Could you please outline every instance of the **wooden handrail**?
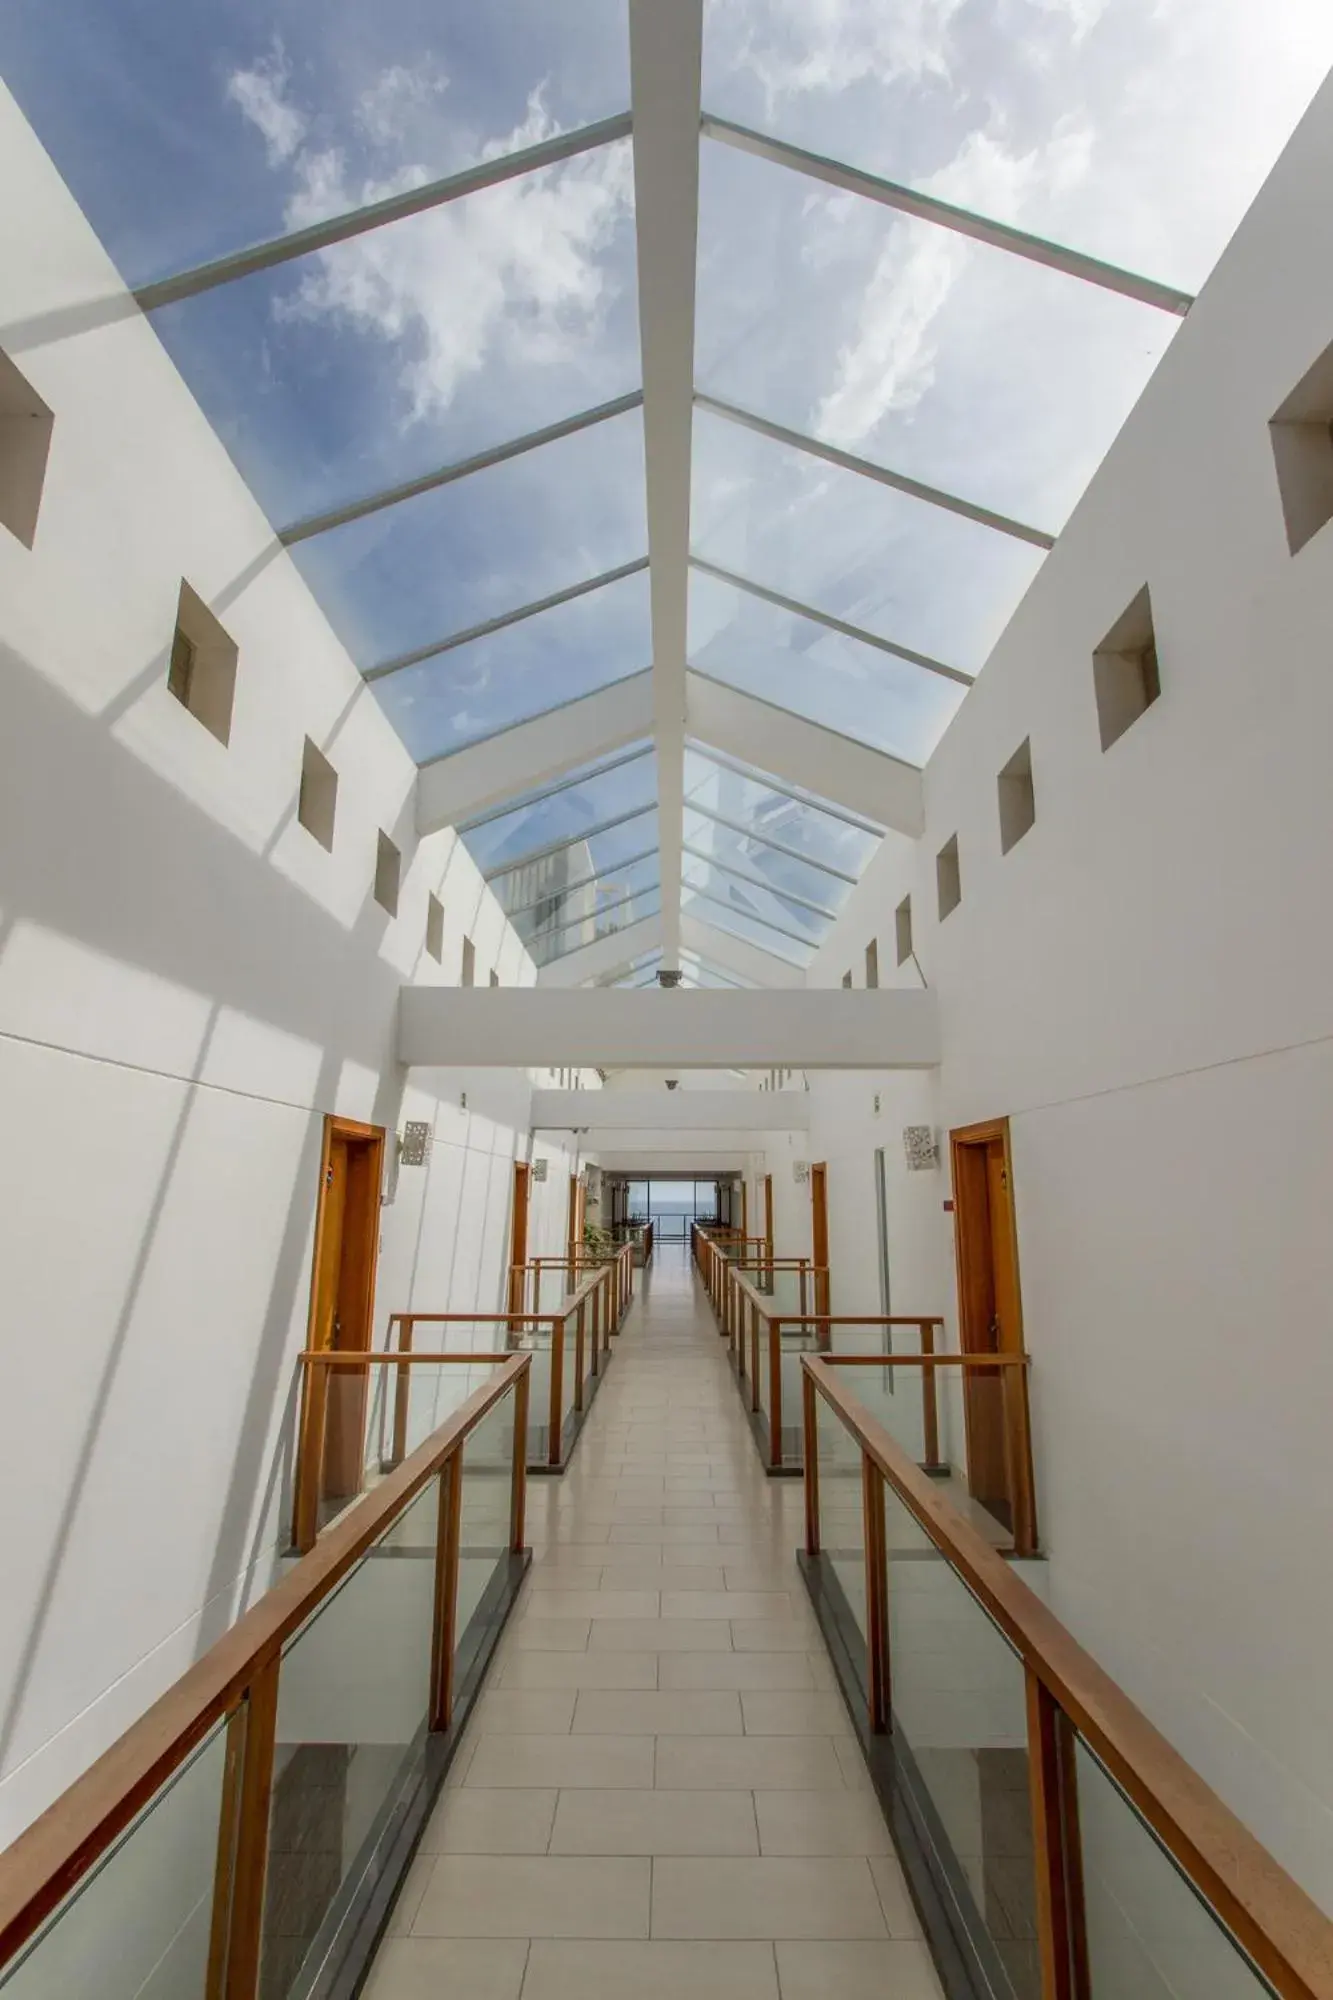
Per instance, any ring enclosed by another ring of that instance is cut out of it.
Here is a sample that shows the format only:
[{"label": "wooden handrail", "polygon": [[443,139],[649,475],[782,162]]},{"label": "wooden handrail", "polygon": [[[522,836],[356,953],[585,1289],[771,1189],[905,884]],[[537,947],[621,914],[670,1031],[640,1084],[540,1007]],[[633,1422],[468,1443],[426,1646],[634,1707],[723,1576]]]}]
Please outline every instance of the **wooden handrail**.
[{"label": "wooden handrail", "polygon": [[409,1458],[323,1534],[316,1546],[179,1679],[0,1856],[0,1967],[6,1964],[152,1798],[163,1783],[220,1719],[233,1710],[256,1678],[277,1661],[284,1645],[452,1456],[471,1431],[531,1368],[531,1355],[505,1356],[495,1378],[474,1392]]},{"label": "wooden handrail", "polygon": [[1333,1924],[1004,1560],[935,1488],[884,1428],[841,1382],[825,1357],[802,1356],[802,1369],[941,1554],[1064,1714],[1173,1860],[1284,2000],[1333,2000]]},{"label": "wooden handrail", "polygon": [[[395,1349],[347,1353],[328,1350],[303,1350],[297,1358],[301,1363],[336,1368],[352,1368],[380,1364],[408,1367],[419,1364],[500,1364],[514,1358],[511,1350],[496,1350],[440,1352]],[[551,1324],[554,1316],[543,1317],[539,1324]]]}]

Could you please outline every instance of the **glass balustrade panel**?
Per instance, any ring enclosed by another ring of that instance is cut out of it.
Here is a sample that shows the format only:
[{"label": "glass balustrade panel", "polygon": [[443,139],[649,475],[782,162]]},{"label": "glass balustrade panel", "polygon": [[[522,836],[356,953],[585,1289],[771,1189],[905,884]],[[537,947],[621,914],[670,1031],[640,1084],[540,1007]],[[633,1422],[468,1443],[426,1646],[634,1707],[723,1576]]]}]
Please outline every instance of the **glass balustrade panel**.
[{"label": "glass balustrade panel", "polygon": [[493,1622],[498,1613],[499,1588],[507,1567],[510,1536],[516,1392],[511,1387],[470,1433],[463,1446],[460,1522],[460,1557],[455,1645],[464,1656],[475,1640],[474,1621]]},{"label": "glass balustrade panel", "polygon": [[862,1461],[862,1449],[824,1399],[816,1395],[821,1550],[843,1592],[863,1646],[867,1632]]}]

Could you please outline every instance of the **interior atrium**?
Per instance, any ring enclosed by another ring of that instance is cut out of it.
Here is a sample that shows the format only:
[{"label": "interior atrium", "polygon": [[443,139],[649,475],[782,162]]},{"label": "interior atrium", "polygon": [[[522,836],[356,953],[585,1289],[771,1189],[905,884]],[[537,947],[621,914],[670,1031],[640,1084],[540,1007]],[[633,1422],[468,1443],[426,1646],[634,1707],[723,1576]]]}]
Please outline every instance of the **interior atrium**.
[{"label": "interior atrium", "polygon": [[1333,2000],[1333,1341],[1333,923],[1333,7],[1316,0],[828,0],[232,0],[9,0],[0,19],[0,1123],[13,1148],[0,1215],[7,1316],[0,1640],[0,2000],[1261,2000]]}]

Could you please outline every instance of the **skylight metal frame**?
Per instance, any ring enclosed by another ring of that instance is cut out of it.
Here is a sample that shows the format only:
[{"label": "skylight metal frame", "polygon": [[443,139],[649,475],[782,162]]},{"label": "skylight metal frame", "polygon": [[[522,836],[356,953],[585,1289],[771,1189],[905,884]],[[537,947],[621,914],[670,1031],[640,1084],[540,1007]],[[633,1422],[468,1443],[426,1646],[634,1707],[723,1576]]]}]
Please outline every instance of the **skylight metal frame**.
[{"label": "skylight metal frame", "polygon": [[764,881],[761,877],[749,876],[742,871],[692,846],[687,839],[682,842],[682,855],[713,868],[732,879],[779,898],[830,922],[836,922],[842,912],[828,909],[774,883]]},{"label": "skylight metal frame", "polygon": [[756,598],[937,675],[967,687],[974,684],[975,676],[928,655],[871,632],[865,628],[830,614],[692,553],[690,559],[690,568]]},{"label": "skylight metal frame", "polygon": [[647,570],[650,558],[643,556],[556,591],[515,609],[363,670],[363,680],[371,684],[582,597]]},{"label": "skylight metal frame", "polygon": [[549,857],[581,842],[591,840],[599,835],[659,809],[659,801],[655,798],[647,804],[608,819],[588,828],[507,861],[503,865],[484,872],[483,878],[488,884],[499,876]]},{"label": "skylight metal frame", "polygon": [[[553,897],[572,894],[583,888],[594,886],[603,879],[600,871],[580,878],[577,882],[564,884],[514,909],[502,909],[507,921],[513,923],[515,918],[525,915]],[[660,849],[655,845],[638,853],[617,861],[614,865],[614,871],[631,868],[660,855]]]},{"label": "skylight metal frame", "polygon": [[[841,806],[795,789],[782,781],[728,753],[711,748],[693,739],[687,739],[687,749],[703,760],[817,813],[821,813],[875,839],[882,839],[886,829],[880,824]],[[685,802],[687,806],[691,803],[687,794]]]},{"label": "skylight metal frame", "polygon": [[[554,927],[546,936],[557,936],[581,922],[595,923],[603,916],[627,907],[639,897],[650,898],[657,895],[658,908],[641,911],[631,920],[634,924],[660,915],[662,885],[660,880],[655,884],[630,894],[616,903],[590,913],[584,919],[572,919],[566,924]],[[627,925],[614,926],[608,931],[600,932],[565,951],[559,951],[533,961],[540,969],[566,958],[625,929],[631,928]],[[532,947],[542,945],[541,935],[525,942],[524,947],[532,957]]]},{"label": "skylight metal frame", "polygon": [[861,878],[816,859],[728,817],[701,806],[687,796],[684,802],[685,812],[694,812],[714,823],[787,857],[804,863],[810,867],[852,887],[856,886]]},{"label": "skylight metal frame", "polygon": [[816,952],[822,947],[820,942],[788,930],[748,911],[741,910],[691,883],[682,882],[682,888],[688,890],[692,897],[696,897],[731,914],[738,914],[761,929],[766,929],[799,945],[812,952]]},{"label": "skylight metal frame", "polygon": [[461,837],[506,817],[515,812],[543,803],[548,799],[654,754],[654,744],[650,741],[590,766],[584,766],[552,783],[537,790],[515,795],[502,804],[459,822],[456,830]]},{"label": "skylight metal frame", "polygon": [[1006,252],[1182,318],[1194,303],[1193,295],[967,209],[709,113],[702,114],[701,135],[754,156]]}]

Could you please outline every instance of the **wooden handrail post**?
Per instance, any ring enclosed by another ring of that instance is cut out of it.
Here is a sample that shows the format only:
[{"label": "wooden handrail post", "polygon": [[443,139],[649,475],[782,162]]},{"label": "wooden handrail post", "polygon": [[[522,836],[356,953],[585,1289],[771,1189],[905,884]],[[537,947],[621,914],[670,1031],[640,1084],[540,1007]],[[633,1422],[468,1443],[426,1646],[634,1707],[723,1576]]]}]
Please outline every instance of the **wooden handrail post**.
[{"label": "wooden handrail post", "polygon": [[863,1510],[866,1573],[868,1704],[870,1733],[883,1734],[889,1730],[891,1709],[890,1690],[887,1592],[888,1588],[883,1476],[866,1451],[862,1453]]},{"label": "wooden handrail post", "polygon": [[[933,1472],[943,1471],[940,1459],[936,1370],[928,1367],[921,1370],[922,1380],[924,1458],[923,1469]],[[918,1323],[920,1353],[931,1355],[935,1353],[933,1327],[927,1319]]]},{"label": "wooden handrail post", "polygon": [[745,1314],[751,1353],[751,1411],[758,1412],[761,1408],[759,1336],[759,1316],[757,1304],[748,1300]]},{"label": "wooden handrail post", "polygon": [[561,1460],[563,1421],[562,1410],[564,1347],[564,1318],[558,1317],[551,1321],[552,1336],[550,1354],[550,1385],[548,1419],[548,1464],[558,1470]]},{"label": "wooden handrail post", "polygon": [[820,1537],[818,1434],[817,1393],[814,1382],[808,1371],[802,1368],[803,1447],[806,1553],[812,1557],[820,1552]]},{"label": "wooden handrail post", "polygon": [[231,1902],[227,1934],[225,1979],[221,1989],[227,2000],[253,2000],[258,1991],[262,1952],[262,1923],[268,1860],[270,1814],[276,1732],[280,1654],[275,1653],[262,1665],[248,1689],[244,1706],[244,1746],[239,1758],[239,1779],[233,1795],[235,1814],[231,1867]]},{"label": "wooden handrail post", "polygon": [[[405,1362],[395,1370],[395,1394],[391,1466],[399,1465],[406,1455],[411,1369]],[[405,1354],[411,1351],[414,1339],[414,1320],[411,1314],[398,1315],[398,1351]]]},{"label": "wooden handrail post", "polygon": [[438,1515],[428,1728],[434,1732],[447,1730],[452,1719],[454,1690],[454,1663],[457,1634],[457,1590],[460,1558],[464,1444],[460,1443],[439,1473]]},{"label": "wooden handrail post", "polygon": [[1091,1986],[1087,1948],[1072,1731],[1059,1706],[1030,1668],[1025,1669],[1030,1800],[1034,1858],[1035,1919],[1040,1962],[1042,2000],[1090,2000]]},{"label": "wooden handrail post", "polygon": [[320,1361],[312,1359],[303,1362],[302,1391],[293,1497],[292,1546],[297,1553],[304,1554],[314,1547],[318,1529],[318,1516],[328,1398],[328,1371]]},{"label": "wooden handrail post", "polygon": [[1038,1541],[1026,1365],[1000,1369],[1007,1466],[1013,1528],[1014,1554],[1020,1557],[1036,1555]]},{"label": "wooden handrail post", "polygon": [[780,1325],[775,1318],[765,1315],[769,1345],[770,1438],[770,1467],[779,1470],[783,1462],[782,1429],[782,1387]]},{"label": "wooden handrail post", "polygon": [[519,1376],[514,1389],[514,1432],[511,1489],[511,1526],[510,1545],[512,1553],[521,1553],[525,1545],[525,1527],[527,1460],[527,1436],[529,1415],[531,1366]]},{"label": "wooden handrail post", "polygon": [[575,1412],[582,1413],[584,1405],[585,1327],[585,1309],[586,1301],[581,1300],[575,1313],[575,1363],[574,1406]]}]

